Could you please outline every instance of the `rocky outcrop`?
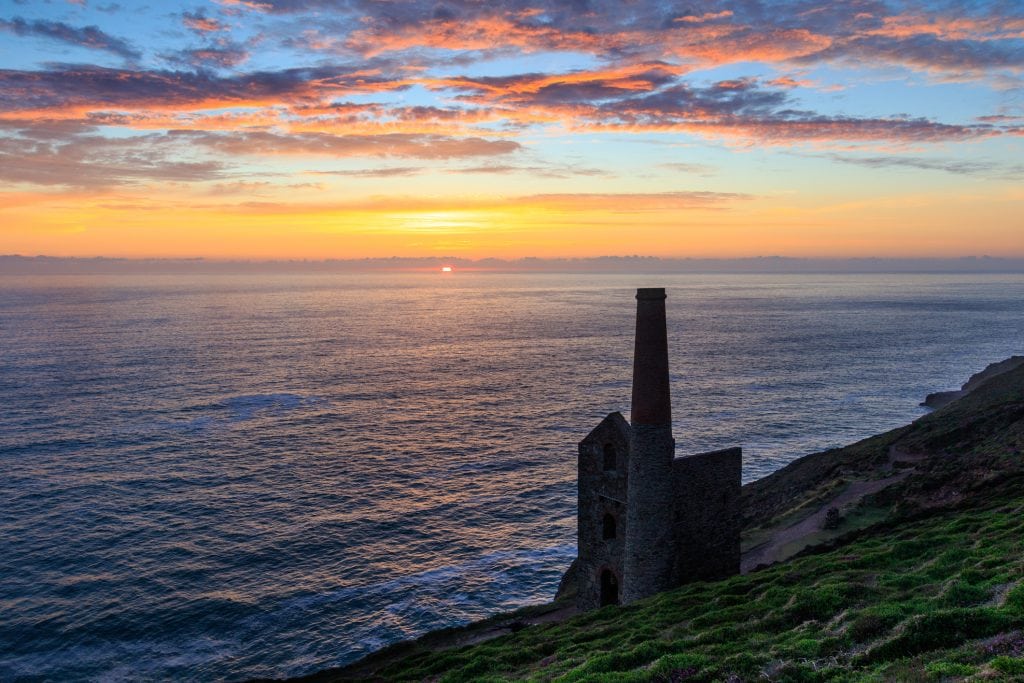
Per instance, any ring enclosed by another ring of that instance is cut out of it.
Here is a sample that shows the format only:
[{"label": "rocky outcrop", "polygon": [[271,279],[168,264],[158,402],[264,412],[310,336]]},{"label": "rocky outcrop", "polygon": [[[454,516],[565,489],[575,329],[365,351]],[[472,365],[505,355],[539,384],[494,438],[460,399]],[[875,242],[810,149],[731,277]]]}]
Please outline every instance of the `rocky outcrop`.
[{"label": "rocky outcrop", "polygon": [[990,364],[984,370],[971,376],[960,390],[929,393],[920,405],[934,409],[940,408],[976,389],[987,381],[996,376],[1015,369],[1024,364],[1024,356],[1013,356],[1005,360]]},{"label": "rocky outcrop", "polygon": [[573,599],[574,601],[578,591],[577,575],[579,562],[578,557],[573,559],[569,567],[562,577],[554,598],[555,601]]}]

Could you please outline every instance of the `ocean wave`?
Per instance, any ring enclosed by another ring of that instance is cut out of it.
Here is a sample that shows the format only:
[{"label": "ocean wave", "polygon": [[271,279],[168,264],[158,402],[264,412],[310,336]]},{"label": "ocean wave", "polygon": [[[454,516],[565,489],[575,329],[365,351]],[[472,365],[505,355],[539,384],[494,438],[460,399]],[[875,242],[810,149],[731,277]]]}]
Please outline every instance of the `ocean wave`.
[{"label": "ocean wave", "polygon": [[279,417],[291,412],[306,408],[323,406],[327,401],[322,397],[290,393],[270,393],[236,395],[204,404],[190,406],[182,412],[201,412],[198,416],[187,419],[165,420],[155,424],[155,428],[184,432],[201,431],[231,424],[249,421],[259,418]]}]

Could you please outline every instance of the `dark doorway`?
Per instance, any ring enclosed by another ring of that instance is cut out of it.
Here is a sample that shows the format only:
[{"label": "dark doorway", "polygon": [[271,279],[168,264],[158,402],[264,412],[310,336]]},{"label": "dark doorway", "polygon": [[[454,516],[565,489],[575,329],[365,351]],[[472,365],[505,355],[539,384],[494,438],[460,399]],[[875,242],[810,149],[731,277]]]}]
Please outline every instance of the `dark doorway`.
[{"label": "dark doorway", "polygon": [[602,571],[600,579],[601,587],[601,596],[600,605],[602,606],[619,604],[619,592],[617,578],[611,570],[606,569]]},{"label": "dark doorway", "polygon": [[616,539],[616,521],[614,516],[610,513],[606,513],[603,518],[603,540]]},{"label": "dark doorway", "polygon": [[614,447],[611,443],[606,443],[603,448],[603,471],[612,471],[616,469],[616,451]]}]

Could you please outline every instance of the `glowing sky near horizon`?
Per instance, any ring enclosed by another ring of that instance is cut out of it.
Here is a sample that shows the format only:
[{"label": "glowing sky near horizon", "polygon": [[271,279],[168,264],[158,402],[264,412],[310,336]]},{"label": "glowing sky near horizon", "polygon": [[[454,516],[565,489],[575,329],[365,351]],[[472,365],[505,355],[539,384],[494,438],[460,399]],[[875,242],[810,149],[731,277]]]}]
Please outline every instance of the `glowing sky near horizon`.
[{"label": "glowing sky near horizon", "polygon": [[641,255],[715,257],[757,256],[1024,256],[1024,2],[887,2],[874,0],[698,2],[550,0],[512,1],[233,0],[141,3],[100,0],[3,1],[0,13],[0,253],[78,256],[201,256],[221,258],[343,258],[444,255],[470,257]]}]

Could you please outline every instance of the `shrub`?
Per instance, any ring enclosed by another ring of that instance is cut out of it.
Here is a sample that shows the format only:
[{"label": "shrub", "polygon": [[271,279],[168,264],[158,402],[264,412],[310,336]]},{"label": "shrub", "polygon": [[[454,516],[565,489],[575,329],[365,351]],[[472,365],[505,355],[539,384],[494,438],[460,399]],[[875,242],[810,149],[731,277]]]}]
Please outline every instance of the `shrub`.
[{"label": "shrub", "polygon": [[658,683],[675,683],[679,681],[691,680],[698,676],[702,668],[708,664],[708,657],[686,653],[667,655],[657,660],[651,668],[654,681]]},{"label": "shrub", "polygon": [[961,607],[980,604],[988,599],[989,595],[989,591],[985,588],[969,584],[964,581],[955,581],[943,595],[942,601],[944,605],[954,607]]},{"label": "shrub", "polygon": [[585,665],[571,674],[566,680],[590,680],[594,673],[625,671],[644,665],[664,655],[671,648],[667,643],[655,641],[648,641],[629,650],[623,651],[613,651],[592,657]]},{"label": "shrub", "polygon": [[1011,618],[999,611],[985,608],[983,609],[956,609],[944,610],[918,616],[908,622],[902,633],[890,640],[872,649],[867,654],[868,659],[873,660],[904,656],[911,656],[932,650],[955,646],[967,640],[989,636],[997,633],[1011,623]]},{"label": "shrub", "polygon": [[1010,631],[1012,632],[1002,633],[997,635],[984,642],[980,650],[984,654],[990,655],[1007,654],[1015,657],[1024,654],[1024,634],[1019,631]]},{"label": "shrub", "polygon": [[797,589],[794,593],[793,603],[787,608],[786,613],[794,623],[798,623],[808,620],[824,620],[832,617],[844,604],[845,598],[841,589],[834,585],[816,586],[811,589]]},{"label": "shrub", "polygon": [[977,671],[976,667],[964,664],[944,661],[929,663],[926,668],[926,672],[930,678],[939,679],[944,679],[948,677],[960,677],[973,675]]},{"label": "shrub", "polygon": [[838,528],[843,519],[837,507],[830,507],[827,511],[823,524],[823,528],[827,530],[833,530]]},{"label": "shrub", "polygon": [[797,656],[804,658],[812,658],[818,656],[820,649],[820,644],[818,640],[810,638],[799,639],[794,645],[793,649]]},{"label": "shrub", "polygon": [[903,619],[905,611],[898,606],[890,604],[883,604],[862,610],[853,621],[849,630],[850,637],[856,642],[864,642],[874,638],[893,627]]},{"label": "shrub", "polygon": [[1017,611],[1024,611],[1024,584],[1017,586],[1006,595],[1005,607],[1009,609],[1013,609]]},{"label": "shrub", "polygon": [[1001,656],[992,660],[990,664],[993,668],[1002,673],[1009,675],[1024,675],[1024,659],[1005,656]]},{"label": "shrub", "polygon": [[822,680],[822,675],[817,672],[811,667],[807,665],[790,662],[784,664],[779,668],[770,676],[770,680],[788,683],[808,683],[817,682]]}]

